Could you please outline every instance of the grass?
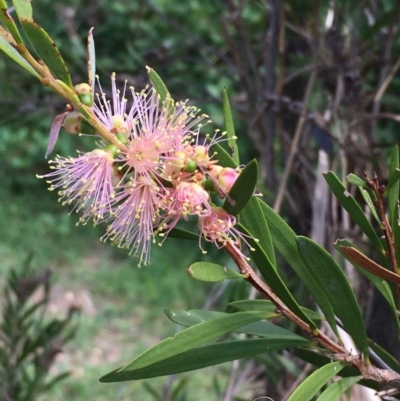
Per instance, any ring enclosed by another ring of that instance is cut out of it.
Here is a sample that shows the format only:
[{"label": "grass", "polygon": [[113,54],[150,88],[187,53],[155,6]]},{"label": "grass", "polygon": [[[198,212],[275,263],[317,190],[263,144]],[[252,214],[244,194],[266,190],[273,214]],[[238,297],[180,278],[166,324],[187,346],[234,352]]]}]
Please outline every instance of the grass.
[{"label": "grass", "polygon": [[[29,190],[16,194],[4,188],[0,193],[0,222],[1,226],[0,257],[2,261],[0,268],[3,278],[10,267],[21,264],[29,252],[34,252],[33,266],[39,269],[50,267],[55,280],[52,313],[66,313],[69,304],[74,301],[82,306],[78,333],[65,352],[58,357],[55,371],[71,370],[72,376],[59,384],[45,400],[60,401],[65,399],[106,401],[117,400],[121,401],[139,399],[144,401],[156,399],[146,387],[150,385],[160,395],[168,378],[162,378],[148,381],[107,384],[98,383],[98,377],[130,361],[136,356],[162,339],[175,333],[177,328],[163,313],[164,308],[201,308],[211,287],[191,279],[185,270],[193,262],[201,258],[195,246],[184,241],[167,240],[162,248],[155,247],[150,265],[142,268],[136,267],[137,261],[125,252],[98,241],[102,229],[85,226],[75,226],[76,218],[68,214],[47,191],[33,192]],[[189,381],[190,400],[208,399],[216,376],[224,383],[225,377],[219,368],[210,368],[202,373],[180,375],[179,380]]]}]

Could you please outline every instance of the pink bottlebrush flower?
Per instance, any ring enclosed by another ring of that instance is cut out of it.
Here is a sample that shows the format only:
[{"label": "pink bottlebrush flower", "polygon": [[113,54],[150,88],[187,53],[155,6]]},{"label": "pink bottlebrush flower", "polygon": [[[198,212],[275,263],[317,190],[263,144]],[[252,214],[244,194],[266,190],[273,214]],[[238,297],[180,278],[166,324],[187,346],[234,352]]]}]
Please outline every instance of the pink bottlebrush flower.
[{"label": "pink bottlebrush flower", "polygon": [[154,181],[144,176],[140,176],[136,181],[132,177],[129,182],[120,187],[120,190],[113,200],[113,211],[108,220],[111,221],[106,233],[102,238],[103,241],[110,240],[119,247],[130,249],[130,254],[140,257],[140,263],[147,264],[150,258],[150,250],[151,244],[154,240],[153,231],[159,220],[159,210],[161,203],[162,195],[160,189]]},{"label": "pink bottlebrush flower", "polygon": [[247,244],[251,250],[254,250],[245,239],[246,235],[242,233],[234,227],[236,224],[236,218],[228,213],[221,207],[213,207],[211,212],[209,215],[199,218],[199,223],[201,234],[199,242],[199,246],[202,251],[205,252],[201,245],[201,237],[204,237],[208,241],[214,243],[217,247],[219,249],[225,246],[229,243],[234,245],[239,248],[241,240]]},{"label": "pink bottlebrush flower", "polygon": [[49,190],[59,189],[60,201],[65,205],[75,204],[72,210],[81,211],[79,210],[84,209],[80,222],[86,223],[91,217],[96,222],[104,218],[111,210],[111,203],[115,193],[113,183],[113,167],[114,159],[112,155],[108,150],[97,149],[88,153],[82,153],[79,157],[73,158],[71,157],[65,158],[58,156],[54,161],[50,161],[51,167],[55,171],[37,178],[47,178],[50,185]]},{"label": "pink bottlebrush flower", "polygon": [[179,216],[185,219],[190,215],[206,216],[210,214],[211,210],[211,206],[209,202],[210,197],[208,192],[204,190],[200,184],[193,182],[182,182],[174,189],[169,191],[169,196],[166,197],[163,208],[167,211],[170,216]]},{"label": "pink bottlebrush flower", "polygon": [[128,152],[121,152],[121,160],[133,170],[133,174],[146,175],[156,180],[160,185],[162,180],[171,179],[169,171],[170,166],[180,162],[179,153],[197,136],[201,121],[208,116],[203,115],[197,116],[197,110],[182,103],[173,103],[171,99],[162,103],[154,89],[147,89],[137,94],[132,87],[133,104],[127,117],[127,122],[131,123],[127,143]]},{"label": "pink bottlebrush flower", "polygon": [[97,95],[98,103],[94,105],[94,112],[103,124],[111,133],[115,133],[125,144],[127,151],[121,151],[117,160],[122,162],[119,166],[123,182],[129,174],[133,174],[136,180],[139,176],[145,176],[154,180],[160,185],[166,178],[167,165],[176,159],[175,153],[183,149],[190,143],[197,140],[202,121],[208,116],[198,115],[198,111],[184,102],[174,103],[171,98],[161,103],[159,96],[153,88],[146,88],[138,93],[131,87],[132,102],[129,98],[129,112],[127,107],[128,101],[126,97],[126,84],[121,93],[116,87],[115,73],[112,78],[112,99],[108,100],[99,83],[98,84],[101,93]]},{"label": "pink bottlebrush flower", "polygon": [[211,212],[210,197],[208,192],[204,190],[202,186],[194,182],[180,182],[176,188],[170,188],[166,189],[166,193],[163,200],[162,208],[166,213],[164,216],[163,222],[159,225],[159,231],[163,230],[163,235],[165,238],[181,219],[188,220],[188,217],[192,215],[203,216],[208,216]]},{"label": "pink bottlebrush flower", "polygon": [[96,94],[98,102],[93,105],[93,109],[96,115],[104,126],[111,132],[116,134],[122,132],[127,132],[129,128],[129,123],[126,119],[126,115],[127,99],[125,98],[126,88],[126,81],[122,93],[116,86],[116,75],[114,72],[111,77],[112,87],[112,102],[108,101],[106,96],[97,77],[97,83],[100,90],[100,94]]}]

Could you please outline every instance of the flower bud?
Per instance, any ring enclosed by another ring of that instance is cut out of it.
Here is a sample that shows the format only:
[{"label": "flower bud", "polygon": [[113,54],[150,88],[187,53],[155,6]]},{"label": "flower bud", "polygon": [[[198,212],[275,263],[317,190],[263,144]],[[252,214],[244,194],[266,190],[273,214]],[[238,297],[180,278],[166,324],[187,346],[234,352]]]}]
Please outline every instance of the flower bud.
[{"label": "flower bud", "polygon": [[77,84],[74,88],[81,102],[87,106],[92,107],[93,105],[93,96],[91,86],[86,83]]},{"label": "flower bud", "polygon": [[214,183],[211,178],[206,178],[203,183],[203,186],[205,190],[209,192],[214,193],[216,190]]},{"label": "flower bud", "polygon": [[170,165],[173,172],[176,173],[177,173],[182,170],[185,166],[186,154],[182,151],[177,151],[172,158],[171,162],[168,164]]},{"label": "flower bud", "polygon": [[227,168],[224,168],[219,172],[217,180],[221,187],[223,189],[228,193],[229,193],[239,174],[239,173],[236,169],[225,167]]},{"label": "flower bud", "polygon": [[195,172],[197,168],[197,164],[194,160],[190,159],[186,162],[185,169],[185,171],[190,173]]},{"label": "flower bud", "polygon": [[63,124],[65,130],[70,134],[80,134],[78,133],[94,134],[95,130],[87,121],[81,114],[76,111],[71,111],[65,118]]},{"label": "flower bud", "polygon": [[209,157],[207,148],[204,146],[198,145],[193,148],[194,153],[194,157],[193,158],[196,162],[196,163],[200,165],[201,164],[203,165],[208,163],[210,159]]},{"label": "flower bud", "polygon": [[118,132],[116,135],[117,139],[122,143],[126,145],[128,142],[126,135],[124,132]]},{"label": "flower bud", "polygon": [[116,158],[119,152],[119,150],[115,145],[111,144],[112,145],[108,145],[106,148],[110,153],[114,159]]}]

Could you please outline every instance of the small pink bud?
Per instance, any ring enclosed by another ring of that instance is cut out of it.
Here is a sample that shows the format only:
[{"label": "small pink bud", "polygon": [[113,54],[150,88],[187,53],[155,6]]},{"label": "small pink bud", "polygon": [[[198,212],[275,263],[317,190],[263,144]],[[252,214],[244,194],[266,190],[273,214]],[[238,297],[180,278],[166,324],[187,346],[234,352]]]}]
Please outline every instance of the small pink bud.
[{"label": "small pink bud", "polygon": [[217,180],[221,187],[223,189],[224,189],[228,194],[236,180],[239,175],[238,171],[232,168],[228,167],[224,168],[219,172]]}]

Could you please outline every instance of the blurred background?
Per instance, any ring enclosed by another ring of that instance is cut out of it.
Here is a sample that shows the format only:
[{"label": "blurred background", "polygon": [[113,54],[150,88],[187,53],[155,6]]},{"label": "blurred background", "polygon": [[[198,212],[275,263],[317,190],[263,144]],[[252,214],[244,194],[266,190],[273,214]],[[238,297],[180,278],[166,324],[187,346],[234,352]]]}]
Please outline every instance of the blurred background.
[{"label": "blurred background", "polygon": [[[343,179],[347,174],[377,171],[383,183],[387,177],[388,154],[399,137],[400,46],[399,33],[400,15],[397,0],[315,0],[188,0],[184,2],[161,0],[114,1],[98,0],[79,1],[33,0],[34,18],[55,40],[70,70],[74,84],[86,81],[86,42],[89,29],[94,27],[98,73],[104,89],[109,88],[111,74],[115,72],[122,85],[125,80],[139,91],[148,84],[145,65],[155,68],[176,100],[188,99],[213,119],[203,133],[223,128],[222,91],[225,87],[230,97],[242,163],[258,158],[261,172],[259,188],[268,202],[285,217],[297,233],[311,236],[331,251],[334,239],[346,237],[363,247],[363,240],[326,190],[321,173],[332,168]],[[163,314],[163,308],[223,308],[228,301],[248,292],[248,288],[232,283],[223,287],[194,282],[185,271],[189,264],[205,257],[190,244],[172,239],[166,241],[162,248],[154,247],[151,265],[138,269],[136,260],[123,251],[98,242],[106,227],[76,226],[77,218],[57,202],[57,194],[48,192],[44,181],[36,179],[36,174],[46,174],[49,166],[44,158],[52,119],[65,110],[65,103],[5,57],[0,55],[0,272],[5,275],[12,267],[19,266],[33,252],[32,266],[36,269],[51,269],[53,284],[49,306],[49,313],[64,316],[73,305],[81,311],[76,335],[56,358],[51,371],[53,375],[69,369],[72,374],[39,399],[64,400],[212,400],[251,399],[260,394],[284,401],[304,367],[288,354],[269,354],[256,362],[227,364],[195,373],[134,383],[99,384],[98,377],[127,362],[144,350],[177,330]],[[353,285],[362,297],[370,334],[395,354],[399,353],[385,320],[377,322],[380,300],[348,269]],[[61,133],[52,155],[74,155],[77,150],[90,149],[91,140]],[[282,263],[289,285],[303,304],[311,303],[305,292]],[[210,250],[206,258],[226,264],[223,253]],[[382,340],[375,331],[377,327],[386,334]]]}]

